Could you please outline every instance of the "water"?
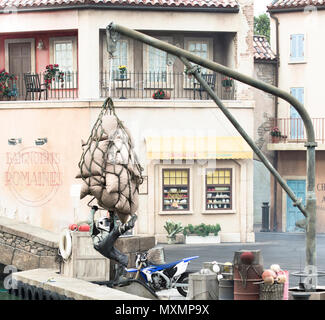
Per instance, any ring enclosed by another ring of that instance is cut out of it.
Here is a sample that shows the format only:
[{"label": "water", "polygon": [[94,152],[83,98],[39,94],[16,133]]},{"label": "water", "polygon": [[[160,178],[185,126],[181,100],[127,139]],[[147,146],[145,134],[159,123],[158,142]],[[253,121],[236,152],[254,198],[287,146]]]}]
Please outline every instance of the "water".
[{"label": "water", "polygon": [[5,266],[2,264],[0,264],[0,300],[21,300],[21,299],[13,295],[9,294],[7,290],[4,287],[4,281],[5,279],[8,275],[8,273],[5,273],[4,270]]},{"label": "water", "polygon": [[6,289],[5,289],[3,284],[3,280],[0,280],[0,300],[21,300],[21,299],[15,296],[8,293]]}]

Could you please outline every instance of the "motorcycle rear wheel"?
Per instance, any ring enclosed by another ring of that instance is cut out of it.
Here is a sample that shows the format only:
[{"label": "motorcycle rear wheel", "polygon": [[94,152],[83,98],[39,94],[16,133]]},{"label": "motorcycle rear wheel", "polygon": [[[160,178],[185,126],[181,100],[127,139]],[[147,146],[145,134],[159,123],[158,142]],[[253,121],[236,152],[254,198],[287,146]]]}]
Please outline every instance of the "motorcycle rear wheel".
[{"label": "motorcycle rear wheel", "polygon": [[[187,273],[183,273],[177,282],[177,283],[182,284],[188,284],[189,282],[189,274]],[[177,291],[184,297],[186,297],[188,292],[188,287],[176,287]]]}]

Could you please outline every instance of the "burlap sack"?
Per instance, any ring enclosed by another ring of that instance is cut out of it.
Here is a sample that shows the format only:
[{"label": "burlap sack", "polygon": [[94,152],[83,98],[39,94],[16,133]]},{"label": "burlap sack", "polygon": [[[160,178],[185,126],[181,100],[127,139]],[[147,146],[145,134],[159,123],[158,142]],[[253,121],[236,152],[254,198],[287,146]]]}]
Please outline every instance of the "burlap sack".
[{"label": "burlap sack", "polygon": [[92,186],[98,186],[100,187],[105,186],[105,179],[101,176],[93,176],[88,178],[87,178],[84,180],[82,180],[81,190],[80,193],[80,199],[82,199],[86,196],[91,194],[89,187]]},{"label": "burlap sack", "polygon": [[81,175],[83,178],[87,178],[91,176],[95,176],[102,175],[103,167],[105,168],[105,159],[107,152],[109,144],[109,140],[98,141],[92,141],[90,145],[84,147],[85,152],[84,155],[84,162],[81,166]]},{"label": "burlap sack", "polygon": [[[122,123],[115,114],[113,103],[111,99],[106,99],[104,103],[103,108],[92,130],[89,138],[86,143],[82,140],[83,152],[79,165],[80,171],[76,178],[81,178],[83,181],[80,197],[82,198],[87,195],[91,195],[97,199],[99,206],[105,209],[116,212],[122,223],[126,222],[130,214],[134,214],[138,208],[138,187],[142,182],[141,167],[134,152],[134,143],[128,129]],[[112,114],[104,115],[108,107],[111,107]]]}]

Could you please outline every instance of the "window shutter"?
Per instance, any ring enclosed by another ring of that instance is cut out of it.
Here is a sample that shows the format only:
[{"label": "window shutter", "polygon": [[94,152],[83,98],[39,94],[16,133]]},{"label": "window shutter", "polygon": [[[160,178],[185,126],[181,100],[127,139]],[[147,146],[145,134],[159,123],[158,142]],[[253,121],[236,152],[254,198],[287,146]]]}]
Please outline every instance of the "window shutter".
[{"label": "window shutter", "polygon": [[296,88],[297,90],[297,97],[298,101],[302,103],[303,105],[304,101],[304,88]]},{"label": "window shutter", "polygon": [[298,45],[298,56],[296,57],[303,58],[304,56],[304,35],[299,35],[297,39]]},{"label": "window shutter", "polygon": [[297,56],[297,35],[291,35],[290,40],[291,38],[291,46],[290,55],[292,58],[296,58]]}]

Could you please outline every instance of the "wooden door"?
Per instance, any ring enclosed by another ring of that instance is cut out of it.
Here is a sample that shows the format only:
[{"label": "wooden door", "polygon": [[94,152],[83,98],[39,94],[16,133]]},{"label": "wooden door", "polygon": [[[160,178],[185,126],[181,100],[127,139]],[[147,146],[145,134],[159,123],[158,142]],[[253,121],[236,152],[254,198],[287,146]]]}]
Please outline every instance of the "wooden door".
[{"label": "wooden door", "polygon": [[[303,229],[299,228],[295,225],[296,222],[303,219],[305,217],[297,207],[293,206],[293,202],[289,196],[287,194],[287,211],[286,215],[287,215],[286,219],[287,221],[286,225],[287,225],[286,231],[289,232],[300,232],[304,231]],[[305,204],[306,192],[306,181],[304,180],[287,180],[287,184],[292,190],[298,198],[302,198],[303,202],[303,204]]]},{"label": "wooden door", "polygon": [[15,74],[18,78],[17,82],[17,86],[18,92],[19,97],[25,97],[25,88],[23,76],[24,73],[31,73],[31,43],[25,42],[27,43],[9,43],[9,72]]}]

